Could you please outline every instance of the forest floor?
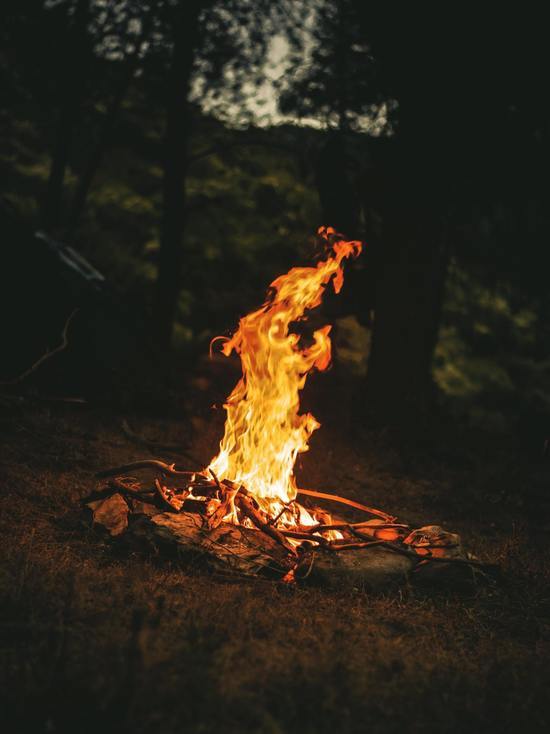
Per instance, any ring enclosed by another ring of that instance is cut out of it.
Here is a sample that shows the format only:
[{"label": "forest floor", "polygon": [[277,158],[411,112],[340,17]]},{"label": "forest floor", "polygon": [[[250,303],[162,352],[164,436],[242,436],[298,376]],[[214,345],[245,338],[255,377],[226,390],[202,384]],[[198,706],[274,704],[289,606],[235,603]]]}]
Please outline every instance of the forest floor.
[{"label": "forest floor", "polygon": [[[183,419],[126,415],[97,406],[1,397],[0,687],[6,732],[253,732],[275,734],[286,732],[477,732],[548,731],[550,721],[550,553],[533,528],[537,524],[524,497],[527,485],[542,481],[505,441],[458,437],[454,427],[429,439],[415,436],[399,441],[382,434],[322,428],[298,469],[305,486],[341,493],[387,510],[413,526],[435,523],[460,533],[467,549],[483,559],[501,564],[501,578],[467,591],[408,587],[373,596],[364,590],[293,587],[274,582],[221,579],[199,568],[123,551],[84,524],[79,501],[95,487],[94,473],[99,469],[154,455],[200,469],[214,455],[221,432],[221,416],[211,420],[207,412]],[[182,445],[187,453],[182,457],[146,449],[127,437],[120,426],[125,417],[133,430],[158,442]]]}]

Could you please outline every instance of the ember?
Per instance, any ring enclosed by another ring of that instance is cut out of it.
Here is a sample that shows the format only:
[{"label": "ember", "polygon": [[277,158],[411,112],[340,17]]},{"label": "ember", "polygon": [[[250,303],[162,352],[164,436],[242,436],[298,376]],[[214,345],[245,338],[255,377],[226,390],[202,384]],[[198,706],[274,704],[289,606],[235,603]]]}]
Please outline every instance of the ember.
[{"label": "ember", "polygon": [[[384,512],[343,497],[297,487],[293,469],[298,454],[308,450],[309,437],[320,425],[311,413],[300,414],[300,392],[313,369],[325,370],[331,362],[330,324],[314,331],[310,344],[304,344],[301,336],[291,331],[292,325],[307,318],[307,312],[320,305],[327,286],[331,285],[338,294],[343,284],[343,260],[360,254],[361,242],[345,240],[331,228],[323,227],[318,231],[326,253],[315,267],[294,268],[271,284],[268,298],[262,307],[242,318],[234,336],[223,340],[222,352],[228,357],[234,350],[240,357],[243,375],[224,405],[227,415],[219,452],[206,469],[190,473],[155,460],[142,461],[100,473],[101,478],[115,477],[143,469],[154,469],[158,476],[146,487],[116,477],[88,505],[94,513],[94,520],[116,535],[126,531],[128,514],[146,516],[149,530],[154,527],[155,535],[195,550],[207,549],[213,556],[242,572],[266,570],[288,582],[310,574],[315,553],[370,549],[370,557],[381,551],[400,557],[398,573],[408,572],[429,561],[450,562],[472,567],[481,565],[463,555],[459,537],[434,525],[414,530]],[[375,517],[354,523],[332,518],[325,510],[307,509],[297,501],[298,495],[328,500],[352,507]]]}]

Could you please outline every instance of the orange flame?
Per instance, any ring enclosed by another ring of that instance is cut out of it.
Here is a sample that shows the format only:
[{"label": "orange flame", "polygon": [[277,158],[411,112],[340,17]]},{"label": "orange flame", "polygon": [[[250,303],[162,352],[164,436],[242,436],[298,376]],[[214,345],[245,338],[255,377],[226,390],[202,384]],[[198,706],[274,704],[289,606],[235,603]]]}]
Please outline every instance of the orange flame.
[{"label": "orange flame", "polygon": [[[233,350],[240,356],[243,376],[227,399],[225,431],[220,444],[220,451],[208,467],[221,479],[227,479],[245,486],[262,508],[272,515],[295,497],[297,488],[293,472],[297,454],[307,451],[310,436],[320,425],[312,414],[299,414],[299,393],[312,369],[325,370],[331,362],[330,324],[314,331],[312,345],[300,346],[300,336],[289,331],[291,323],[305,318],[304,313],[320,304],[326,287],[331,281],[337,294],[343,286],[342,261],[361,252],[361,243],[357,241],[344,241],[332,228],[320,227],[319,234],[331,248],[329,256],[314,267],[297,267],[273,281],[268,299],[260,309],[242,318],[235,334],[223,344],[222,351],[228,357]],[[310,525],[306,516],[300,520]]]}]

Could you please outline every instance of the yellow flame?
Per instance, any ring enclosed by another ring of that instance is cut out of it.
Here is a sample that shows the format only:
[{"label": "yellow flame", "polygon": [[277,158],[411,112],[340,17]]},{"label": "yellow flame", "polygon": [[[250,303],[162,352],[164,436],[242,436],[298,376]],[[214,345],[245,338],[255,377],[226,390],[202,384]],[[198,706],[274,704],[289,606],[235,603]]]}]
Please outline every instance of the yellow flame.
[{"label": "yellow flame", "polygon": [[312,345],[301,347],[299,335],[290,332],[290,323],[303,319],[306,311],[320,305],[326,287],[331,280],[337,294],[343,285],[342,261],[361,252],[361,242],[341,240],[332,228],[321,227],[319,233],[331,247],[329,256],[314,267],[297,267],[273,281],[268,299],[260,309],[243,317],[235,334],[223,344],[222,351],[228,357],[233,350],[240,356],[243,376],[227,399],[225,431],[218,454],[208,467],[221,479],[228,479],[245,486],[264,509],[273,511],[296,497],[296,485],[293,471],[297,455],[307,450],[310,436],[320,425],[311,413],[300,414],[299,392],[304,386],[308,373],[314,368],[324,370],[329,366],[331,358],[330,324],[314,332]]}]

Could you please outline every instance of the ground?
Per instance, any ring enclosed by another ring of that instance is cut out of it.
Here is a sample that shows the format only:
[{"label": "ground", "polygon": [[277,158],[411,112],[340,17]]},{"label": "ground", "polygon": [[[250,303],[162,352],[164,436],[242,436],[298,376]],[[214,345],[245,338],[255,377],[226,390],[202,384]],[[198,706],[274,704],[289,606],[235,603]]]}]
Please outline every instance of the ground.
[{"label": "ground", "polygon": [[522,492],[531,480],[529,461],[519,459],[510,443],[459,435],[455,427],[432,438],[323,428],[298,470],[304,486],[336,491],[385,509],[413,525],[435,522],[461,534],[468,549],[485,560],[499,563],[503,572],[496,581],[465,590],[407,587],[372,596],[364,589],[293,588],[278,583],[220,578],[200,569],[114,546],[83,523],[79,501],[95,486],[95,470],[150,455],[175,459],[160,449],[149,451],[125,434],[120,425],[125,418],[133,430],[156,441],[184,446],[181,464],[206,463],[215,451],[222,423],[205,409],[180,418],[122,413],[106,407],[3,396],[0,427],[2,450],[1,479],[1,693],[7,732],[258,732],[274,734],[281,732],[478,732],[546,731],[550,725],[550,557]]}]

